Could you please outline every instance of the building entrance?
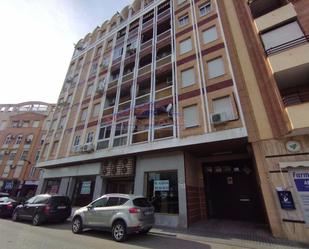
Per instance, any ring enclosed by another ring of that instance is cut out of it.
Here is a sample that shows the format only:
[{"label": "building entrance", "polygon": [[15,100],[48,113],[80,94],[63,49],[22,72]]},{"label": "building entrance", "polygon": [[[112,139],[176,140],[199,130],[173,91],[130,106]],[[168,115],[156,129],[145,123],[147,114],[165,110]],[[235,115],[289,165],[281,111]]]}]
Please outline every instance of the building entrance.
[{"label": "building entrance", "polygon": [[208,216],[209,218],[222,219],[226,219],[261,222],[265,222],[264,217],[264,211],[254,169],[250,160],[235,160],[231,161],[208,163],[203,165],[205,185],[206,200]]},{"label": "building entrance", "polygon": [[133,194],[134,188],[134,181],[130,179],[109,179],[107,182],[106,191],[107,195],[109,193],[116,193],[129,194]]}]

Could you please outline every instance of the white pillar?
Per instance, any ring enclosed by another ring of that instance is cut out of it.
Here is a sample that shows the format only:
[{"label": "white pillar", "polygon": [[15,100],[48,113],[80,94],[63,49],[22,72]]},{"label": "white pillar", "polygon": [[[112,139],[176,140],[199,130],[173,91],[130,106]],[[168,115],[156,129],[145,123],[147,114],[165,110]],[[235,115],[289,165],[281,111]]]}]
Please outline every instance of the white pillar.
[{"label": "white pillar", "polygon": [[96,177],[95,186],[93,194],[93,200],[94,200],[100,197],[102,194],[103,179],[101,175],[97,175]]}]

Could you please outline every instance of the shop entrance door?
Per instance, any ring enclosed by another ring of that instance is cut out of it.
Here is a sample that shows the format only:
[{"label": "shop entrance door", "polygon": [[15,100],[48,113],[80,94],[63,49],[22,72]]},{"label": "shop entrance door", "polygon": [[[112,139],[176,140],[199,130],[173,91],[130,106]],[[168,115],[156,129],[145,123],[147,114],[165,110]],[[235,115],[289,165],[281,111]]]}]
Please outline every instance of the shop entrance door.
[{"label": "shop entrance door", "polygon": [[250,161],[231,161],[229,162],[223,162],[207,164],[204,165],[204,174],[206,193],[206,200],[209,218],[240,220],[249,221],[264,222],[264,216],[263,207],[261,202],[261,198],[253,168]]},{"label": "shop entrance door", "polygon": [[76,180],[72,201],[72,205],[75,206],[85,206],[92,202],[95,183],[95,177],[77,177]]},{"label": "shop entrance door", "polygon": [[116,193],[129,194],[133,194],[134,188],[134,184],[133,180],[129,180],[113,179],[109,179],[107,182],[106,194],[107,193]]}]

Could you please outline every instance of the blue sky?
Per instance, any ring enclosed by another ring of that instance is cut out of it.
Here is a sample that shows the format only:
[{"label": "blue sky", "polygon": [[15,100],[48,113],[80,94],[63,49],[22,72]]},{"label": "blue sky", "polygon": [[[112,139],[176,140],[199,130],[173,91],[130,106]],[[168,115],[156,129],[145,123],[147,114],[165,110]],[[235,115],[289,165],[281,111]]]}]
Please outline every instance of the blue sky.
[{"label": "blue sky", "polygon": [[73,44],[83,37],[89,32],[93,31],[96,26],[100,26],[105,20],[109,19],[118,11],[120,12],[125,6],[132,3],[132,0],[116,0],[112,1],[104,0],[0,0],[0,29],[1,33],[0,46],[1,50],[0,59],[0,103],[17,103],[25,101],[34,100],[56,103],[73,51]]}]

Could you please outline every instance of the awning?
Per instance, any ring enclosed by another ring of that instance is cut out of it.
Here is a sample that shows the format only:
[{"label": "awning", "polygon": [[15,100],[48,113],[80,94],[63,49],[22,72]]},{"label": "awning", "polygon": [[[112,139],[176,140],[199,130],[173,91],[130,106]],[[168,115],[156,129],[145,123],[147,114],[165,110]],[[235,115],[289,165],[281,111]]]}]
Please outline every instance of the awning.
[{"label": "awning", "polygon": [[305,167],[309,167],[309,161],[299,161],[297,162],[279,162],[279,165],[281,169],[283,168],[287,168],[292,167],[290,168]]}]

